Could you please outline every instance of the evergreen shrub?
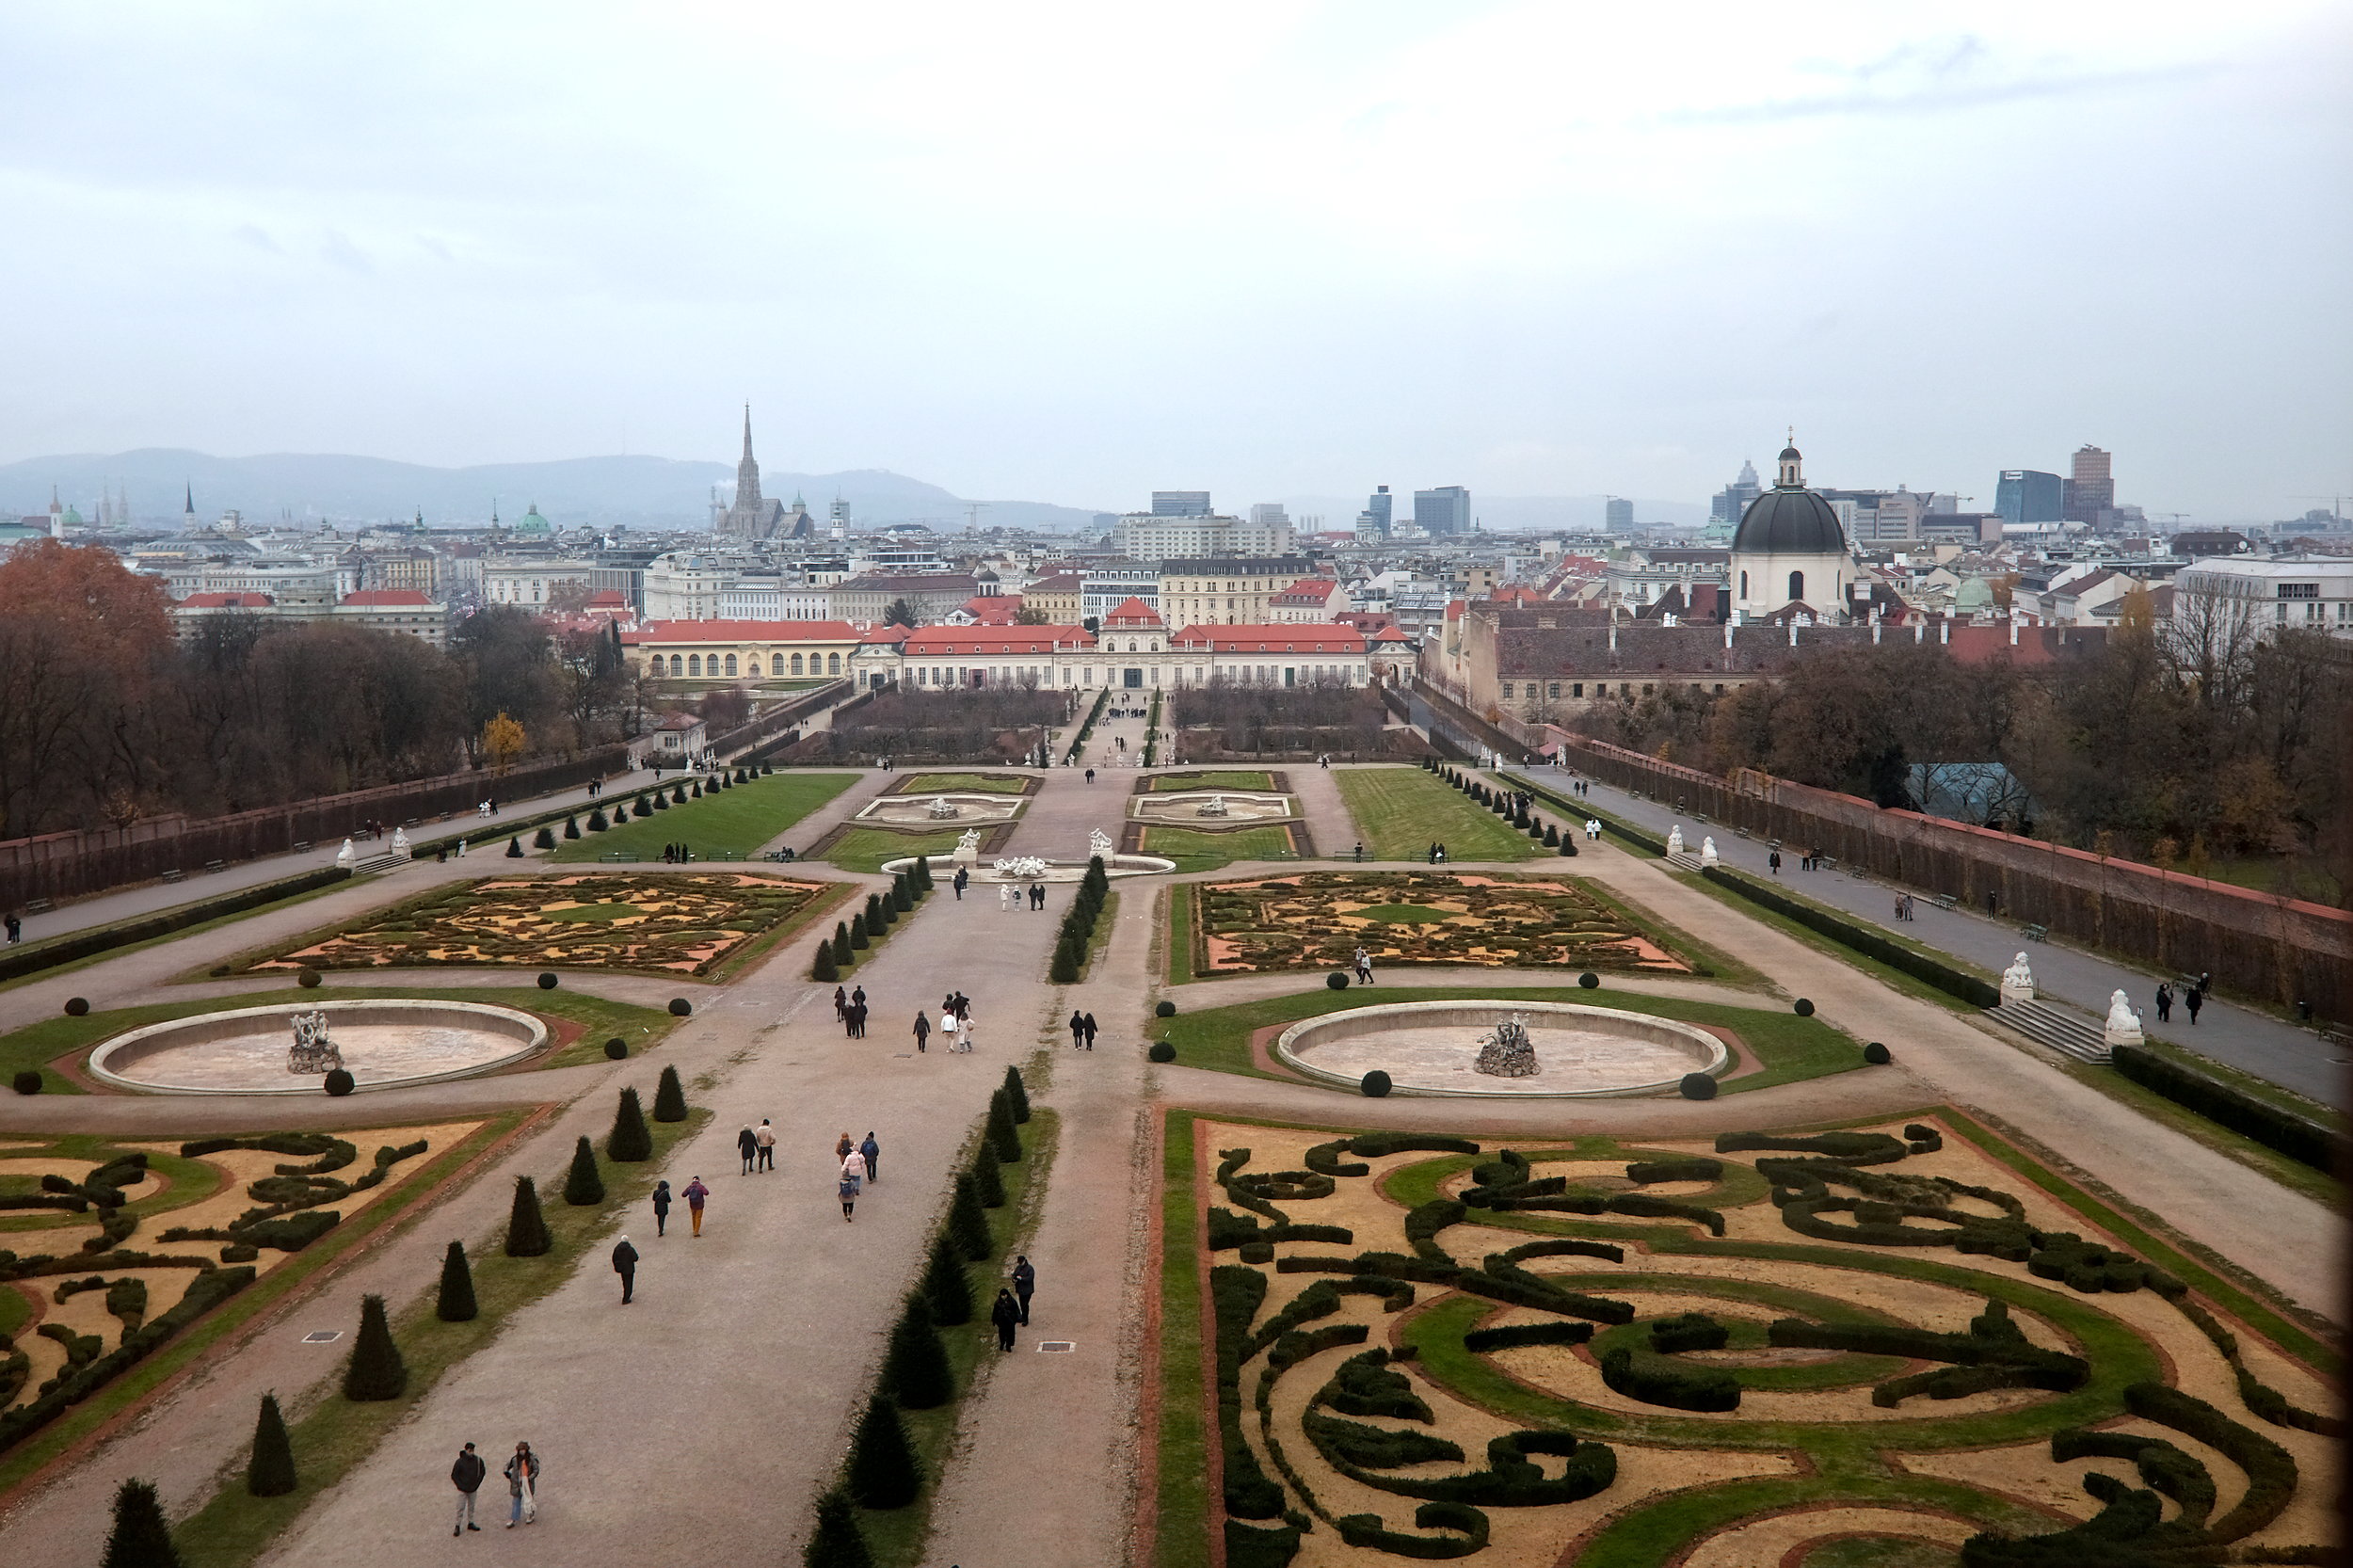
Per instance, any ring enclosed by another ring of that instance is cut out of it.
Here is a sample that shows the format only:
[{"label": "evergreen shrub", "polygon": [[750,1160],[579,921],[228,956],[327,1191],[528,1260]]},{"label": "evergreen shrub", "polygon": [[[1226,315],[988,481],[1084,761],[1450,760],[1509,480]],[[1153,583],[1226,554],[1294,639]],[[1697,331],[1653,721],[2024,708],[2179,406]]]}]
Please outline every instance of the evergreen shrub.
[{"label": "evergreen shrub", "polygon": [[607,830],[610,824],[605,812],[600,806],[593,810],[586,825],[590,832],[602,832]]},{"label": "evergreen shrub", "polygon": [[853,951],[867,950],[871,945],[871,938],[863,912],[853,916],[849,928],[849,944]]},{"label": "evergreen shrub", "polygon": [[992,1094],[984,1140],[1001,1163],[1018,1162],[1023,1157],[1022,1145],[1012,1116],[1009,1098],[1001,1087]]},{"label": "evergreen shrub", "polygon": [[533,1177],[517,1176],[504,1250],[506,1256],[520,1257],[543,1256],[552,1248],[552,1238],[545,1223]]},{"label": "evergreen shrub", "polygon": [[356,1086],[352,1074],[346,1069],[335,1068],[326,1074],[323,1080],[324,1092],[331,1096],[339,1097],[352,1094]]},{"label": "evergreen shrub", "polygon": [[1164,1018],[1176,1016],[1176,1007],[1173,1000],[1162,1000],[1156,1003],[1154,1011],[1156,1016]]},{"label": "evergreen shrub", "polygon": [[576,813],[568,815],[565,824],[563,837],[568,840],[577,840],[582,835]]},{"label": "evergreen shrub", "polygon": [[653,1144],[637,1091],[633,1086],[620,1090],[615,1121],[606,1143],[606,1157],[616,1162],[640,1162],[653,1158]]},{"label": "evergreen shrub", "polygon": [[509,845],[505,853],[505,857],[525,857],[525,853],[520,841],[520,835],[511,837]]},{"label": "evergreen shrub", "polygon": [[184,1561],[173,1543],[152,1481],[131,1478],[122,1482],[114,1498],[111,1528],[105,1544],[101,1568],[183,1568]]},{"label": "evergreen shrub", "polygon": [[448,1245],[441,1271],[435,1314],[440,1320],[455,1322],[473,1320],[479,1313],[468,1259],[461,1241],[454,1240]]},{"label": "evergreen shrub", "polygon": [[558,841],[552,826],[542,825],[535,835],[534,847],[542,850],[552,850],[557,847]]},{"label": "evergreen shrub", "polygon": [[1389,1074],[1380,1069],[1373,1069],[1365,1074],[1360,1082],[1361,1093],[1368,1097],[1385,1097],[1393,1089],[1393,1082]]},{"label": "evergreen shrub", "polygon": [[1156,1063],[1170,1063],[1176,1060],[1176,1052],[1173,1044],[1165,1041],[1152,1043],[1147,1049],[1147,1060]]},{"label": "evergreen shrub", "polygon": [[688,1000],[681,997],[672,999],[667,1005],[667,1010],[672,1016],[682,1018],[691,1016],[693,1009],[692,1004]]},{"label": "evergreen shrub", "polygon": [[1326,982],[1327,987],[1336,991],[1345,990],[1351,983],[1351,978],[1346,972],[1335,971],[1327,975]]},{"label": "evergreen shrub", "polygon": [[64,1004],[64,1012],[71,1016],[87,1016],[91,1006],[86,998],[78,997],[70,998]]},{"label": "evergreen shrub", "polygon": [[1590,971],[1579,974],[1577,983],[1580,988],[1590,989],[1598,988],[1601,983],[1598,974]]},{"label": "evergreen shrub", "polygon": [[851,1499],[842,1492],[838,1490],[827,1493],[819,1502],[814,1528],[804,1552],[803,1568],[873,1568],[873,1559],[858,1527]]},{"label": "evergreen shrub", "polygon": [[588,1207],[603,1203],[606,1193],[592,1144],[584,1134],[577,1139],[563,1192],[564,1202],[574,1207]]},{"label": "evergreen shrub", "polygon": [[810,972],[812,981],[819,983],[829,983],[838,982],[841,973],[835,960],[832,943],[828,940],[820,940]]},{"label": "evergreen shrub", "polygon": [[387,1400],[399,1398],[406,1390],[408,1370],[392,1335],[382,1296],[372,1294],[363,1297],[360,1325],[343,1380],[343,1397],[353,1401]]},{"label": "evergreen shrub", "polygon": [[689,1112],[680,1080],[674,1065],[664,1065],[658,1082],[653,1112],[654,1120],[665,1123],[674,1123],[686,1120]]},{"label": "evergreen shrub", "polygon": [[543,990],[552,990],[558,987],[559,976],[552,971],[543,971],[536,976],[536,985]]},{"label": "evergreen shrub", "polygon": [[607,1039],[602,1048],[604,1055],[611,1060],[624,1060],[628,1054],[628,1046],[625,1039],[616,1036]]},{"label": "evergreen shrub", "polygon": [[1007,1197],[1000,1170],[1000,1162],[989,1157],[986,1150],[979,1151],[968,1168],[982,1207],[985,1208],[1002,1208]]},{"label": "evergreen shrub", "polygon": [[895,1405],[883,1393],[872,1397],[854,1435],[846,1480],[849,1491],[859,1506],[872,1510],[890,1510],[907,1506],[922,1493],[924,1476]]},{"label": "evergreen shrub", "polygon": [[994,1240],[979,1196],[975,1180],[968,1171],[957,1175],[946,1224],[947,1230],[968,1260],[975,1262],[986,1259],[994,1250]]},{"label": "evergreen shrub", "polygon": [[40,1094],[43,1085],[43,1078],[40,1070],[28,1068],[17,1071],[12,1078],[12,1087],[17,1094],[27,1096]]},{"label": "evergreen shrub", "polygon": [[298,985],[304,988],[317,988],[323,982],[323,975],[316,969],[305,968],[299,971],[296,978]]},{"label": "evergreen shrub", "polygon": [[837,968],[845,968],[854,963],[853,951],[847,922],[838,921],[832,942],[833,955]]},{"label": "evergreen shrub", "polygon": [[280,1496],[296,1491],[298,1481],[290,1437],[273,1391],[262,1396],[248,1469],[247,1489],[250,1496],[261,1497]]},{"label": "evergreen shrub", "polygon": [[1030,1121],[1032,1112],[1025,1083],[1017,1067],[1009,1064],[1001,1086],[1006,1095],[1015,1123],[1019,1126]]},{"label": "evergreen shrub", "polygon": [[1683,1076],[1679,1082],[1679,1090],[1683,1097],[1693,1100],[1710,1100],[1717,1096],[1719,1085],[1716,1080],[1706,1073],[1693,1072]]},{"label": "evergreen shrub", "polygon": [[1887,1047],[1882,1043],[1875,1041],[1865,1045],[1863,1051],[1864,1061],[1869,1064],[1888,1064],[1892,1060],[1892,1054]]},{"label": "evergreen shrub", "polygon": [[944,1232],[935,1239],[919,1288],[934,1323],[943,1327],[958,1326],[971,1321],[972,1304],[969,1283],[965,1264],[950,1238]]},{"label": "evergreen shrub", "polygon": [[1793,1002],[1793,1011],[1799,1017],[1811,1017],[1815,1012],[1815,1006],[1809,999],[1800,998]]},{"label": "evergreen shrub", "polygon": [[920,1292],[907,1295],[902,1313],[892,1332],[880,1378],[880,1388],[902,1409],[931,1409],[945,1404],[955,1397],[952,1368],[936,1330],[927,1299]]}]

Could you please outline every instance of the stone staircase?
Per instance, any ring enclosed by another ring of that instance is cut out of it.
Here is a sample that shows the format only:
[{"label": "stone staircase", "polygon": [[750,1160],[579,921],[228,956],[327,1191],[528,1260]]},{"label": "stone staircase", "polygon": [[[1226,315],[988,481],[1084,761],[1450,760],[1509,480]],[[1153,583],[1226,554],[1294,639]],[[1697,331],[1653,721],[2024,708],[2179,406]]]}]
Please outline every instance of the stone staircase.
[{"label": "stone staircase", "polygon": [[1704,868],[1698,854],[1686,850],[1669,853],[1665,857],[1667,863],[1684,872],[1696,874]]},{"label": "stone staircase", "polygon": [[2092,1064],[2106,1064],[2112,1060],[2102,1025],[2083,1015],[2038,1000],[2027,1002],[2009,1002],[1983,1011],[1993,1020],[2070,1058]]},{"label": "stone staircase", "polygon": [[412,863],[410,855],[387,852],[356,860],[353,869],[354,876],[392,871]]}]

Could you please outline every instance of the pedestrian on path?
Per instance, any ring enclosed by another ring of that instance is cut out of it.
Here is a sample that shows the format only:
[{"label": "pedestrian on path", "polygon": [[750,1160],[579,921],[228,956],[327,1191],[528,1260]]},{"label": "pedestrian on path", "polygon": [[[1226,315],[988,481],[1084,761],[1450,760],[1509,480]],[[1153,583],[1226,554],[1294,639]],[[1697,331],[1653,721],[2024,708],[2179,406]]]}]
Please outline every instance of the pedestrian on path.
[{"label": "pedestrian on path", "polygon": [[627,1236],[620,1236],[612,1253],[613,1267],[620,1277],[622,1288],[622,1304],[629,1304],[632,1301],[634,1275],[639,1256]]},{"label": "pedestrian on path", "polygon": [[21,940],[22,933],[22,920],[18,914],[11,912],[5,917],[5,927],[7,943],[10,945],[18,944]]},{"label": "pedestrian on path", "polygon": [[927,1049],[927,1041],[933,1028],[923,1011],[919,1009],[912,1031],[920,1053],[924,1053]]},{"label": "pedestrian on path", "polygon": [[1080,1048],[1082,1044],[1082,1037],[1084,1031],[1084,1021],[1083,1015],[1075,1009],[1070,1017],[1068,1024],[1074,1048]]},{"label": "pedestrian on path", "polygon": [[2195,1027],[2205,998],[2202,989],[2194,987],[2185,993],[2184,1000],[2191,1023]]},{"label": "pedestrian on path", "polygon": [[837,985],[833,999],[838,1021],[846,1019],[848,1002],[846,990],[841,985]]},{"label": "pedestrian on path", "polygon": [[960,902],[969,882],[968,870],[959,866],[953,876],[952,885],[956,900]]},{"label": "pedestrian on path", "polygon": [[2173,997],[2169,985],[2161,983],[2156,990],[2154,1000],[2155,1011],[2159,1023],[2169,1021]]},{"label": "pedestrian on path", "polygon": [[835,1150],[835,1157],[838,1162],[847,1163],[856,1152],[856,1144],[851,1134],[845,1130],[840,1135]]},{"label": "pedestrian on path", "polygon": [[870,1183],[877,1182],[880,1147],[874,1132],[871,1129],[859,1146],[858,1152],[862,1162],[865,1180]]},{"label": "pedestrian on path", "polygon": [[852,1038],[862,1039],[866,1037],[866,1026],[869,1015],[869,1006],[862,1000],[853,1002],[850,1012],[850,1034]]},{"label": "pedestrian on path", "polygon": [[1010,1289],[1000,1288],[991,1308],[990,1320],[997,1329],[1000,1351],[1009,1352],[1015,1349],[1015,1332],[1020,1321],[1020,1309]]},{"label": "pedestrian on path", "polygon": [[1772,850],[1769,856],[1769,868],[1772,875],[1779,876],[1782,865],[1782,856],[1778,850]]},{"label": "pedestrian on path", "polygon": [[658,1240],[666,1234],[666,1218],[673,1201],[669,1185],[666,1180],[658,1180],[651,1197],[651,1204],[656,1220]]},{"label": "pedestrian on path", "polygon": [[1000,907],[1001,913],[1010,909],[1013,890],[1010,884],[1000,884]]},{"label": "pedestrian on path", "polygon": [[753,1174],[758,1152],[758,1142],[751,1127],[747,1123],[740,1129],[737,1142],[739,1155],[742,1164],[741,1174]]},{"label": "pedestrian on path", "polygon": [[858,984],[852,991],[849,1000],[851,1004],[854,1008],[865,1005],[868,999],[862,984]]},{"label": "pedestrian on path", "polygon": [[1094,1048],[1094,1045],[1097,1030],[1097,1024],[1090,1011],[1082,1016],[1082,1030],[1086,1049],[1090,1051]]},{"label": "pedestrian on path", "polygon": [[465,1530],[480,1530],[475,1519],[476,1494],[487,1475],[487,1464],[476,1452],[474,1443],[465,1443],[451,1471],[451,1479],[458,1493],[453,1537]]},{"label": "pedestrian on path", "polygon": [[948,1054],[956,1052],[961,1023],[952,1007],[944,1007],[939,1028],[947,1042],[943,1048]]},{"label": "pedestrian on path", "polygon": [[1360,984],[1368,985],[1374,984],[1371,961],[1368,951],[1359,946],[1354,952],[1353,964],[1356,982]]},{"label": "pedestrian on path", "polygon": [[510,1517],[505,1528],[512,1528],[519,1523],[536,1522],[536,1482],[541,1472],[540,1461],[526,1442],[519,1442],[513,1455],[503,1469],[509,1483],[511,1503]]},{"label": "pedestrian on path", "polygon": [[845,1223],[854,1223],[854,1210],[862,1184],[862,1176],[854,1164],[845,1166],[840,1174],[838,1185],[838,1195]]},{"label": "pedestrian on path", "polygon": [[976,1042],[976,1025],[970,1016],[968,1004],[962,1012],[958,1040],[955,1049],[960,1053],[968,1054],[972,1052]]},{"label": "pedestrian on path", "polygon": [[705,1205],[709,1194],[709,1190],[696,1175],[682,1192],[690,1208],[691,1233],[694,1238],[698,1238],[703,1224]]},{"label": "pedestrian on path", "polygon": [[1017,1255],[1012,1273],[1012,1286],[1017,1301],[1020,1325],[1027,1326],[1030,1321],[1030,1304],[1035,1286],[1035,1272],[1024,1255]]},{"label": "pedestrian on path", "polygon": [[1087,784],[1091,785],[1095,780],[1096,774],[1094,769],[1090,767],[1085,770],[1084,777]]},{"label": "pedestrian on path", "polygon": [[754,1135],[759,1153],[756,1170],[773,1173],[776,1134],[771,1120],[763,1118]]}]

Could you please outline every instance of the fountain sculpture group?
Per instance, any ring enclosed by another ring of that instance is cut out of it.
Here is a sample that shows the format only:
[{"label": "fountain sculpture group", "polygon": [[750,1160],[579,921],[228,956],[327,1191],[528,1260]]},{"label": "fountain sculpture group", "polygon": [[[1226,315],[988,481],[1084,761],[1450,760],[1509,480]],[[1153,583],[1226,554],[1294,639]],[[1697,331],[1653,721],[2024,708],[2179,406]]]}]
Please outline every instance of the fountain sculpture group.
[{"label": "fountain sculpture group", "polygon": [[1204,817],[1225,817],[1229,815],[1229,810],[1222,794],[1213,794],[1197,808],[1197,815]]},{"label": "fountain sculpture group", "polygon": [[933,797],[927,808],[927,815],[934,819],[953,819],[960,815],[959,808],[944,795]]},{"label": "fountain sculpture group", "polygon": [[344,1066],[339,1048],[329,1038],[328,1022],[323,1010],[315,1010],[310,1013],[294,1015],[291,1020],[295,1040],[288,1052],[287,1071],[292,1074],[315,1076],[341,1069]]},{"label": "fountain sculpture group", "polygon": [[1541,1070],[1523,1014],[1514,1013],[1507,1019],[1499,1022],[1491,1033],[1482,1037],[1474,1070],[1491,1076],[1512,1078],[1536,1077]]}]

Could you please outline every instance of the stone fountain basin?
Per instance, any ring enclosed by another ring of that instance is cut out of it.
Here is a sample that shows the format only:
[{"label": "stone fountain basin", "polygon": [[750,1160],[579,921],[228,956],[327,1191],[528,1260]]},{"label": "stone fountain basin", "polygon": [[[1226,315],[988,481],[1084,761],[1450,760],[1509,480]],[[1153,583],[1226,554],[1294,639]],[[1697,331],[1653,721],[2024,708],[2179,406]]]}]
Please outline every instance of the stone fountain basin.
[{"label": "stone fountain basin", "polygon": [[[1719,1077],[1731,1067],[1731,1053],[1721,1040],[1703,1030],[1673,1020],[1583,1004],[1467,1000],[1387,1003],[1352,1009],[1300,1021],[1283,1032],[1273,1048],[1277,1059],[1314,1081],[1356,1092],[1365,1073],[1377,1068],[1389,1073],[1396,1096],[1537,1098],[1632,1097],[1677,1093],[1683,1076],[1697,1071]],[[1531,1078],[1499,1078],[1475,1071],[1481,1038],[1515,1012],[1524,1016],[1542,1071]]]},{"label": "stone fountain basin", "polygon": [[[1026,803],[1023,797],[996,793],[940,792],[917,795],[886,795],[877,798],[856,814],[856,820],[887,822],[898,825],[947,824],[952,823],[966,825],[1008,821],[1018,816]],[[932,800],[943,797],[959,809],[955,818],[936,818],[929,814]]]},{"label": "stone fountain basin", "polygon": [[282,1004],[222,1011],[153,1024],[116,1036],[94,1048],[87,1062],[92,1077],[114,1087],[150,1094],[319,1094],[321,1076],[290,1074],[285,1065],[295,1016],[317,1010],[327,1016],[329,1032],[360,1090],[426,1084],[475,1076],[529,1057],[548,1046],[548,1027],[528,1014],[489,1004],[443,1000],[368,1000]]},{"label": "stone fountain basin", "polygon": [[[1260,792],[1206,790],[1150,793],[1132,798],[1131,816],[1136,820],[1176,825],[1232,824],[1293,820],[1295,813],[1291,795]],[[1222,798],[1228,810],[1225,816],[1202,817],[1200,808],[1214,796]]]}]

